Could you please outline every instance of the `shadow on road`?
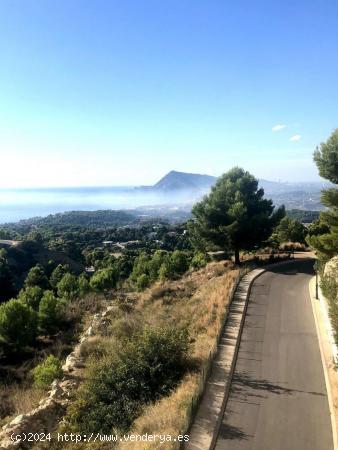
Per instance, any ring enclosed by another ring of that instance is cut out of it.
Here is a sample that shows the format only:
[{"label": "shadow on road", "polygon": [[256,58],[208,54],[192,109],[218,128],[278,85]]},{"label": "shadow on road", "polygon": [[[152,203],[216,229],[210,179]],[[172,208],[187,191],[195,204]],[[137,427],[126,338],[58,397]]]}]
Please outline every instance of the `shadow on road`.
[{"label": "shadow on road", "polygon": [[[260,400],[266,398],[266,393],[271,393],[277,395],[292,395],[300,393],[309,395],[320,396],[325,396],[325,394],[318,392],[305,391],[289,388],[282,385],[283,383],[270,381],[265,379],[257,379],[245,373],[234,374],[231,391],[233,395],[231,402],[233,405],[237,403],[244,403],[248,405],[253,405],[259,408]],[[251,436],[247,434],[240,428],[229,424],[223,421],[218,436],[224,440],[248,440]],[[230,417],[234,412],[232,407],[228,404],[227,413]]]},{"label": "shadow on road", "polygon": [[264,379],[256,379],[246,373],[238,373],[233,375],[233,379],[232,392],[241,394],[245,396],[254,396],[263,397],[251,391],[267,391],[274,394],[279,395],[283,394],[290,395],[296,393],[300,393],[319,396],[325,396],[323,393],[317,392],[299,390],[286,387],[279,383]]},{"label": "shadow on road", "polygon": [[310,259],[301,261],[294,260],[290,260],[289,264],[287,263],[284,265],[268,268],[267,272],[275,273],[288,276],[290,275],[305,274],[313,276],[315,274],[314,269],[314,265],[315,259]]},{"label": "shadow on road", "polygon": [[243,432],[240,428],[229,425],[222,424],[219,432],[219,436],[223,439],[232,440],[247,440],[250,436]]}]

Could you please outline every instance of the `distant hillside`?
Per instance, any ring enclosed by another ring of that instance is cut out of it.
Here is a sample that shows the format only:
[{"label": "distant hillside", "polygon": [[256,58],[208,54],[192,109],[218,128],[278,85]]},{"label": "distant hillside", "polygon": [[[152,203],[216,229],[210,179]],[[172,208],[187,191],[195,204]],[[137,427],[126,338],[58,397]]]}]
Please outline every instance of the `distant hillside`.
[{"label": "distant hillside", "polygon": [[[142,188],[153,191],[167,191],[200,190],[209,190],[212,185],[216,183],[217,177],[203,174],[186,173],[172,170],[152,186],[142,186]],[[296,193],[297,192],[318,193],[321,189],[329,187],[329,183],[323,182],[294,182],[272,181],[263,179],[259,179],[259,185],[264,189],[266,194]]]},{"label": "distant hillside", "polygon": [[[163,195],[163,204],[170,203],[182,204],[186,202],[192,204],[210,191],[211,186],[216,182],[217,178],[209,175],[195,174],[175,171],[171,171],[154,185],[142,187],[145,192],[159,194]],[[320,199],[321,189],[329,187],[329,184],[324,182],[282,182],[259,179],[259,186],[263,188],[267,198],[271,198],[276,206],[284,204],[287,209],[293,209],[319,211],[323,209]]]},{"label": "distant hillside", "polygon": [[314,221],[319,219],[320,215],[320,211],[302,210],[296,209],[286,210],[288,216],[293,219],[295,219],[303,223],[311,223]]},{"label": "distant hillside", "polygon": [[[87,227],[114,226],[123,226],[131,224],[138,221],[134,214],[125,210],[97,210],[93,211],[69,211],[62,213],[52,214],[45,217],[37,217],[19,221],[16,225],[21,228],[27,226],[27,227],[36,226],[83,226]],[[15,229],[15,224],[10,224],[11,229]]]},{"label": "distant hillside", "polygon": [[259,185],[264,189],[265,193],[270,194],[274,194],[299,192],[316,193],[320,191],[321,189],[329,187],[329,183],[313,182],[293,182],[271,181],[263,179],[259,179]]},{"label": "distant hillside", "polygon": [[209,189],[215,182],[217,178],[209,175],[205,175],[189,173],[175,171],[171,171],[157,182],[152,189],[164,191],[195,190],[202,190]]}]

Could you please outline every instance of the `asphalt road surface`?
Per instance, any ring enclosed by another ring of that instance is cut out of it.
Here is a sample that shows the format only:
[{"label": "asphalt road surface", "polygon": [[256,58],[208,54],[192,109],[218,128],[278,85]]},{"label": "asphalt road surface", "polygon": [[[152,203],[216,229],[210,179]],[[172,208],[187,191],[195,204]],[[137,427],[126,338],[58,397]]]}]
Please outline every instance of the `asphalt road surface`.
[{"label": "asphalt road surface", "polygon": [[216,450],[333,450],[333,443],[331,423],[324,374],[309,293],[309,282],[313,274],[313,260],[302,262],[296,262],[272,270],[261,275],[254,283],[251,293],[229,398],[216,445]]}]

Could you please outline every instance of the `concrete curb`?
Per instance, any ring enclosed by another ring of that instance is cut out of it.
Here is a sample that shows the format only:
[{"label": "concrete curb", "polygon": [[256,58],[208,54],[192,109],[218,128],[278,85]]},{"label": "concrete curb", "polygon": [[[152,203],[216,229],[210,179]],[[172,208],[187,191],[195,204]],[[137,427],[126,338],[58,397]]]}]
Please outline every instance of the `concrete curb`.
[{"label": "concrete curb", "polygon": [[[219,347],[212,363],[212,368],[210,377],[207,383],[205,391],[190,430],[190,438],[188,443],[183,447],[187,450],[214,450],[221,425],[225,409],[228,401],[231,385],[236,365],[250,295],[253,284],[257,278],[270,269],[296,262],[306,260],[309,258],[299,258],[299,259],[283,261],[278,263],[268,265],[261,269],[254,269],[242,277],[237,286],[234,292],[229,311],[228,317],[225,324],[219,344]],[[230,344],[225,341],[230,339],[225,337],[232,332],[235,336],[231,339],[235,341],[233,350],[230,356],[226,353],[231,353]],[[221,380],[213,379],[213,374],[221,368],[224,378]],[[239,321],[229,333],[229,326],[231,329],[232,315],[239,316]],[[228,358],[228,364],[221,357]],[[224,346],[228,346],[228,351],[225,350]]]},{"label": "concrete curb", "polygon": [[[336,418],[331,385],[324,347],[325,333],[328,341],[331,355],[336,364],[336,357],[335,353],[337,350],[336,344],[332,345],[331,340],[333,336],[333,333],[328,313],[327,306],[322,304],[327,302],[319,287],[319,299],[316,299],[314,294],[315,277],[311,279],[309,284],[310,298],[316,329],[320,352],[324,375],[327,394],[330,413],[333,439],[333,449],[338,450],[338,442],[337,435]],[[320,323],[320,316],[321,314],[324,327],[324,334],[322,334]],[[317,313],[315,302],[320,302],[320,307]]]}]

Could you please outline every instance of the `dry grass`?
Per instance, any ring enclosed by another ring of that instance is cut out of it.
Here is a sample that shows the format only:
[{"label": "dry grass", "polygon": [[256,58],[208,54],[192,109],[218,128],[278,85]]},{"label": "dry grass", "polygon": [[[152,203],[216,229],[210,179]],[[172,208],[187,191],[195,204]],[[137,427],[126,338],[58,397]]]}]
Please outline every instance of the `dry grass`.
[{"label": "dry grass", "polygon": [[1,425],[18,415],[27,413],[38,406],[39,402],[45,393],[39,389],[33,386],[23,386],[18,384],[3,385],[1,390],[0,413],[3,418],[0,422]]},{"label": "dry grass", "polygon": [[[90,377],[97,367],[97,363],[117,352],[122,338],[132,334],[144,325],[159,327],[169,324],[188,329],[191,343],[189,355],[189,366],[186,374],[171,394],[146,407],[131,427],[130,434],[141,435],[146,433],[176,436],[185,433],[190,419],[192,399],[197,397],[201,391],[202,374],[208,364],[210,357],[217,345],[217,339],[226,314],[232,290],[239,271],[232,262],[212,262],[202,269],[189,272],[179,280],[157,283],[142,293],[131,293],[125,300],[133,307],[125,309],[124,302],[118,301],[107,318],[110,322],[104,333],[100,336],[90,339],[82,350],[83,356],[87,358],[87,368],[85,376]],[[158,442],[120,442],[118,448],[139,450],[160,448],[167,449],[177,448],[178,444],[167,442],[162,444]],[[117,448],[112,444],[101,444],[97,448],[106,449]],[[91,449],[96,448],[92,443],[78,448]],[[67,450],[73,450],[73,446],[66,446]]]},{"label": "dry grass", "polygon": [[[199,387],[199,377],[198,373],[189,373],[184,378],[181,383],[170,396],[164,398],[160,401],[146,408],[143,413],[135,422],[130,434],[141,435],[148,434],[158,434],[162,436],[169,435],[173,437],[185,432],[184,428],[187,418],[187,412],[190,408],[192,395]],[[164,450],[168,450],[177,447],[178,449],[178,444],[175,446],[173,442],[166,442],[159,445],[159,439],[155,442],[124,442],[120,444],[118,448],[126,450],[139,450],[156,449],[160,448]]]},{"label": "dry grass", "polygon": [[279,249],[282,251],[305,251],[307,248],[305,244],[297,242],[285,242],[281,244],[280,243]]},{"label": "dry grass", "polygon": [[[141,294],[138,306],[143,312],[144,321],[150,324],[158,326],[167,323],[174,323],[179,327],[187,327],[192,343],[190,357],[194,367],[184,378],[179,386],[173,391],[171,395],[163,398],[153,405],[147,407],[142,414],[135,422],[130,433],[135,434],[156,434],[176,436],[185,433],[190,416],[192,399],[199,395],[201,388],[201,377],[202,369],[206,367],[209,361],[210,354],[215,350],[220,329],[227,311],[232,290],[239,271],[233,268],[232,264],[222,262],[209,264],[206,268],[188,274],[178,281],[156,285]],[[158,448],[160,442],[137,442],[127,443],[120,443],[119,448],[140,450]],[[167,442],[161,445],[161,448],[166,449],[176,448],[178,444]]]},{"label": "dry grass", "polygon": [[10,388],[10,396],[14,406],[14,411],[15,415],[19,414],[23,414],[28,412],[38,406],[40,400],[44,392],[37,388],[33,386],[29,388],[22,388],[19,386],[15,385]]}]

